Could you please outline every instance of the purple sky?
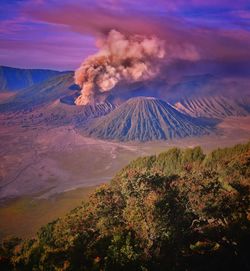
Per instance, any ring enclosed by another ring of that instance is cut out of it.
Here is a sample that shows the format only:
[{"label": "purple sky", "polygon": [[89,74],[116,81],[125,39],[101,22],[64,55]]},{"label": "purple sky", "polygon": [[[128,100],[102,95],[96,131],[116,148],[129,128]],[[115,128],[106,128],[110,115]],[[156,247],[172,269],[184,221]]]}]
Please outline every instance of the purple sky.
[{"label": "purple sky", "polygon": [[96,38],[106,35],[112,28],[123,32],[158,36],[165,40],[168,47],[174,49],[177,59],[179,54],[188,58],[195,50],[201,60],[244,61],[250,61],[250,0],[244,0],[167,0],[145,0],[141,1],[135,0],[67,0],[1,0],[0,11],[0,65],[30,68],[48,68],[64,70],[74,69],[80,65],[84,58],[96,51]]}]

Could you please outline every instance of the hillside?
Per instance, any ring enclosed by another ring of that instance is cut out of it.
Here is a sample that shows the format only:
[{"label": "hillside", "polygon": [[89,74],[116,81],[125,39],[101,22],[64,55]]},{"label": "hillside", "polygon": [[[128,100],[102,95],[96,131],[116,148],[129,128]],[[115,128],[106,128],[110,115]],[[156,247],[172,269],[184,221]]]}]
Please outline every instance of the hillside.
[{"label": "hillside", "polygon": [[175,106],[182,112],[190,115],[194,117],[201,117],[221,119],[232,116],[244,116],[249,115],[249,100],[250,96],[249,87],[249,79],[243,78],[217,77],[210,74],[203,74],[205,75],[185,76],[175,83],[169,86],[167,90],[162,92],[162,98],[168,101]]},{"label": "hillside", "polygon": [[86,135],[104,139],[127,141],[138,140],[138,141],[161,140],[176,138],[180,138],[188,136],[200,136],[208,133],[209,129],[205,122],[180,113],[169,104],[161,100],[150,97],[138,97],[129,100],[107,115],[96,120],[86,126],[85,131]]},{"label": "hillside", "polygon": [[201,97],[181,99],[180,101],[175,104],[175,107],[182,112],[191,116],[196,117],[218,118],[219,119],[228,117],[233,116],[247,116],[249,113],[247,109],[241,104],[233,99],[225,98],[221,96],[214,96],[210,97]]},{"label": "hillside", "polygon": [[199,147],[183,150],[177,148],[171,149],[156,156],[144,157],[135,160],[125,168],[112,180],[111,184],[99,187],[87,202],[76,208],[69,214],[46,225],[39,231],[35,239],[23,241],[17,238],[8,239],[3,242],[0,251],[0,264],[1,270],[89,270],[129,270],[133,271],[152,270],[204,271],[217,270],[238,270],[245,271],[249,270],[248,246],[250,239],[249,198],[250,162],[250,143],[229,148],[216,150],[206,156]]},{"label": "hillside", "polygon": [[70,71],[69,73],[63,73],[52,77],[44,82],[26,88],[13,97],[12,97],[7,101],[1,105],[0,111],[4,112],[9,111],[13,111],[30,110],[34,107],[41,105],[48,105],[73,91],[70,88],[74,82],[73,81],[73,75]]},{"label": "hillside", "polygon": [[110,102],[102,102],[104,103],[82,106],[76,106],[72,103],[73,97],[77,96],[79,90],[78,86],[74,84],[73,73],[71,72],[65,72],[54,76],[45,81],[26,88],[14,95],[5,98],[0,104],[0,113],[4,113],[0,123],[4,126],[12,126],[17,124],[26,127],[41,125],[41,124],[49,126],[58,126],[67,124],[79,126],[86,122],[89,119],[102,116],[112,111],[114,107]]},{"label": "hillside", "polygon": [[31,86],[45,81],[52,77],[57,75],[61,73],[60,72],[51,70],[33,69],[22,69],[3,66],[0,66],[0,92],[3,91],[17,91]]}]

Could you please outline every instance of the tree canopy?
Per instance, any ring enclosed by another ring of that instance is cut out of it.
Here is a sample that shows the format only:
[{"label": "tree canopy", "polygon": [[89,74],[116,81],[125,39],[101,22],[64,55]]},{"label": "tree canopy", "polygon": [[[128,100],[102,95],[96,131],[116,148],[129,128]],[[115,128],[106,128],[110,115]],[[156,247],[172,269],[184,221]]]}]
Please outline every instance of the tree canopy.
[{"label": "tree canopy", "polygon": [[250,265],[248,244],[250,240],[250,203],[249,199],[250,177],[250,142],[232,148],[218,149],[205,156],[200,147],[182,150],[174,148],[155,156],[139,158],[132,162],[116,175],[111,182],[98,188],[88,201],[73,210],[65,216],[42,227],[35,238],[31,240],[21,240],[17,238],[12,238],[3,242],[0,249],[0,264],[1,270],[40,270],[48,271],[65,270],[128,270],[132,271],[161,270],[188,270],[192,271],[221,270],[249,270]]}]

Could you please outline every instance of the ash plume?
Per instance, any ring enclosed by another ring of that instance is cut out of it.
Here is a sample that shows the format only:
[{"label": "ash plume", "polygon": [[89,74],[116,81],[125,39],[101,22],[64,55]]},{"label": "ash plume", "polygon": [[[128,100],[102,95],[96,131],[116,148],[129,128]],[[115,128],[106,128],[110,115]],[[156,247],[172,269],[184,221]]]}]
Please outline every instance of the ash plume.
[{"label": "ash plume", "polygon": [[87,58],[75,72],[75,83],[81,87],[81,95],[76,99],[75,104],[80,105],[85,105],[94,102],[95,96],[99,93],[109,91],[113,88],[120,82],[130,83],[140,81],[151,79],[157,76],[160,70],[160,59],[163,59],[165,55],[165,50],[164,41],[153,36],[135,35],[131,35],[127,36],[115,30],[111,30],[105,40],[101,40],[98,45],[99,51],[95,54]]}]

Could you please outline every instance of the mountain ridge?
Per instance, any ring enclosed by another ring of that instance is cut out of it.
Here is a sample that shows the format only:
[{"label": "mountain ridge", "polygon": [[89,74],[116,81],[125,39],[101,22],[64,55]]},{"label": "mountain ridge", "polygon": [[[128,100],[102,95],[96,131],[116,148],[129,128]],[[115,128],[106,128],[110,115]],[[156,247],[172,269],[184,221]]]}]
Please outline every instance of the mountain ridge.
[{"label": "mountain ridge", "polygon": [[2,65],[0,65],[0,91],[19,91],[25,88],[29,87],[38,83],[41,83],[52,77],[63,73],[68,73],[66,72],[62,72],[54,70],[46,69],[27,69],[10,67]]},{"label": "mountain ridge", "polygon": [[20,91],[13,97],[1,104],[1,112],[7,111],[11,111],[29,110],[37,106],[44,104],[48,104],[66,95],[71,91],[70,88],[74,83],[73,80],[73,73],[63,73],[51,77],[51,78],[38,84],[32,85]]}]

